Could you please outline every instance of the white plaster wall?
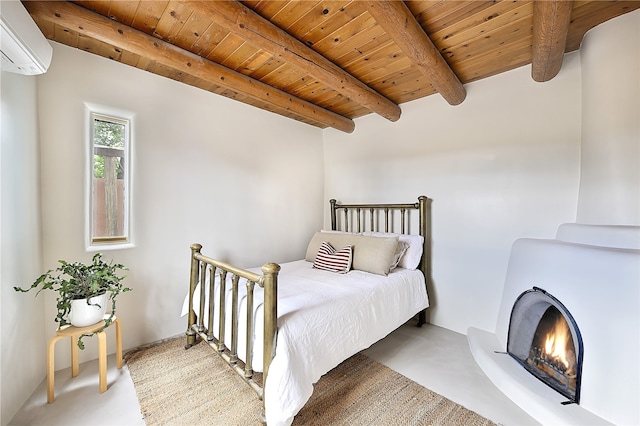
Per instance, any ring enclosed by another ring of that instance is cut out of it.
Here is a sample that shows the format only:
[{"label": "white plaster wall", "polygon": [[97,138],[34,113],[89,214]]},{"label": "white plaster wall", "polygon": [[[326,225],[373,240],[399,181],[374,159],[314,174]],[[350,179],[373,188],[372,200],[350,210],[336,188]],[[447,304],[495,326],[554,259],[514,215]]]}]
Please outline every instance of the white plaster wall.
[{"label": "white plaster wall", "polygon": [[[575,222],[580,184],[580,220],[596,222],[606,215],[604,206],[594,219],[583,216],[586,204],[603,194],[587,183],[585,166],[580,180],[580,146],[582,95],[590,106],[591,69],[598,61],[596,51],[580,65],[580,53],[567,54],[561,73],[548,83],[533,83],[528,66],[466,86],[469,94],[463,105],[452,107],[437,95],[403,105],[403,117],[394,124],[372,114],[357,120],[355,133],[348,135],[329,129],[324,132],[182,84],[54,43],[54,59],[49,72],[38,78],[42,165],[38,171],[37,120],[34,78],[2,74],[2,273],[2,349],[2,422],[3,426],[44,376],[44,341],[55,332],[53,298],[35,299],[13,293],[13,279],[29,282],[61,258],[88,260],[92,254],[84,251],[83,221],[84,101],[136,112],[133,218],[135,249],[105,252],[105,256],[130,266],[128,284],[136,289],[120,298],[119,313],[125,323],[124,348],[184,332],[185,320],[177,317],[188,280],[188,245],[201,241],[207,253],[251,267],[266,261],[286,261],[301,257],[309,238],[322,221],[328,197],[351,202],[414,200],[421,193],[433,198],[433,270],[431,322],[464,333],[469,325],[493,331],[512,241],[519,237],[552,238],[559,223]],[[611,179],[628,196],[633,189],[633,143],[623,143],[625,176]],[[67,345],[56,352],[58,369],[69,365]],[[589,33],[584,49],[598,43],[598,28]],[[37,212],[42,204],[42,258]],[[97,357],[92,343],[80,361]],[[636,31],[638,11],[628,15]],[[624,62],[608,71],[616,77]],[[257,238],[237,241],[238,233]],[[41,174],[41,200],[35,180]],[[617,165],[620,154],[609,160]]]},{"label": "white plaster wall", "polygon": [[[323,183],[321,130],[140,70],[54,43],[54,59],[49,71],[40,81],[39,100],[41,130],[43,235],[43,267],[54,267],[58,259],[89,260],[92,254],[84,250],[84,103],[89,102],[130,111],[135,114],[133,173],[133,231],[135,248],[103,252],[105,258],[123,263],[130,268],[126,282],[135,291],[119,296],[118,315],[124,320],[123,345],[125,349],[181,333],[186,330],[186,319],[179,316],[188,286],[190,243],[203,243],[203,253],[248,267],[260,265],[268,261],[282,262],[302,258],[309,238],[322,223]],[[58,345],[56,356],[56,369],[70,365],[66,345]],[[54,303],[47,303],[47,335],[54,334]],[[80,360],[96,358],[95,344],[89,344]],[[110,339],[110,353],[115,350]]]},{"label": "white plaster wall", "polygon": [[636,11],[607,22],[589,31],[585,36],[581,49],[583,73],[582,83],[583,99],[582,144],[582,164],[577,221],[581,223],[613,225],[640,225],[640,11]]},{"label": "white plaster wall", "polygon": [[38,130],[36,101],[37,77],[17,75],[2,71],[0,75],[0,98],[2,103],[0,116],[1,140],[0,154],[1,210],[0,280],[1,284],[0,311],[1,336],[0,355],[1,366],[0,395],[1,400],[0,423],[5,426],[45,376],[45,342],[44,297],[35,298],[33,294],[20,294],[13,291],[14,286],[28,287],[41,272],[41,247],[39,194]]},{"label": "white plaster wall", "polygon": [[575,221],[579,180],[580,134],[580,68],[579,53],[565,56],[563,68],[557,77],[546,83],[537,83],[530,77],[530,67],[524,67],[467,85],[467,98],[460,106],[451,107],[438,94],[402,105],[402,116],[395,124],[372,114],[357,120],[355,133],[347,135],[329,129],[324,132],[325,162],[325,197],[351,202],[408,202],[424,194],[432,199],[432,282],[429,289],[431,303],[430,322],[464,334],[469,326],[490,330],[494,329],[511,246],[514,240],[523,236],[552,238],[559,223]]}]

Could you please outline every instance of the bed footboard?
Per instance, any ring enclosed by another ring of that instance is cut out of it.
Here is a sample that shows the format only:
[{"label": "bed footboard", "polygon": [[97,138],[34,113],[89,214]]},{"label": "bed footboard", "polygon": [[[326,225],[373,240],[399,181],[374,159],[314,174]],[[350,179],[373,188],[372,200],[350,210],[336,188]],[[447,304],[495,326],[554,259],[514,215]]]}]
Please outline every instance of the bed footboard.
[{"label": "bed footboard", "polygon": [[[277,281],[280,265],[273,263],[267,263],[262,268],[262,275],[227,264],[205,256],[201,254],[202,245],[196,243],[191,246],[191,265],[189,295],[188,327],[186,332],[187,340],[186,348],[193,346],[199,336],[206,342],[246,381],[263,401],[264,388],[253,379],[253,340],[254,324],[253,313],[255,284],[263,288],[264,335],[263,346],[263,384],[265,383],[270,364],[275,354],[277,330]],[[246,350],[244,368],[239,365],[238,346],[239,335],[238,328],[239,299],[238,294],[240,279],[246,280],[246,334],[245,338]],[[219,284],[220,300],[217,313],[215,307],[214,286],[216,274],[220,276]],[[231,279],[232,293],[231,306],[225,306],[225,296],[228,275]],[[200,293],[199,313],[197,315],[194,308],[194,294],[199,283]],[[225,336],[226,320],[229,308],[231,316],[231,336]],[[218,338],[214,337],[214,318],[217,314],[218,320]],[[205,289],[208,280],[210,300],[205,300]],[[204,325],[205,309],[208,315],[208,323]]]}]

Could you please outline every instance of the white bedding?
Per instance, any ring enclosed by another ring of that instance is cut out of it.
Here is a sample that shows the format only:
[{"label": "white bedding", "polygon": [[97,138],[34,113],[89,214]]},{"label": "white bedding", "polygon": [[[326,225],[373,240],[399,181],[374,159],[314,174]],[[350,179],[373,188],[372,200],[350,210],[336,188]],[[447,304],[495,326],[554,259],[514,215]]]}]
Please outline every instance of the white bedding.
[{"label": "white bedding", "polygon": [[[288,425],[311,396],[314,384],[326,373],[351,356],[378,341],[422,310],[428,307],[428,300],[422,271],[397,268],[386,277],[356,270],[341,274],[314,269],[311,262],[301,260],[283,264],[278,279],[278,331],[276,353],[269,370],[269,374],[265,384],[265,401],[266,419],[269,426]],[[262,365],[262,290],[257,285],[255,295],[256,339],[254,345],[254,369],[260,372]],[[239,356],[244,359],[244,345],[239,343]],[[182,310],[183,315],[187,314],[188,296]],[[198,302],[194,301],[195,312],[199,312]],[[230,331],[226,331],[226,341],[230,341]],[[241,320],[246,316],[245,311],[241,309]],[[215,320],[214,328],[216,337],[218,326]],[[245,336],[242,329],[240,336]]]}]

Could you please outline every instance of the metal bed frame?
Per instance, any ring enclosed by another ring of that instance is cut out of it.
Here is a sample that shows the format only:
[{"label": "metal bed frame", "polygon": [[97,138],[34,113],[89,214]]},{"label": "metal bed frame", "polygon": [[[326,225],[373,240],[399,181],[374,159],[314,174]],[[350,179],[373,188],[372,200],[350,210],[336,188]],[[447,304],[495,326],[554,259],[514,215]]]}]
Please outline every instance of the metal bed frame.
[{"label": "metal bed frame", "polygon": [[[277,298],[279,265],[275,263],[267,263],[261,267],[262,275],[205,256],[201,253],[202,245],[196,243],[191,245],[191,265],[189,295],[189,306],[186,349],[194,345],[199,337],[210,345],[249,385],[264,403],[264,386],[271,362],[275,355],[277,331]],[[430,241],[428,232],[430,227],[428,211],[430,199],[421,195],[416,203],[398,204],[342,204],[334,199],[330,199],[331,229],[360,233],[366,230],[366,217],[368,212],[369,231],[401,233],[408,234],[410,223],[410,211],[415,210],[419,212],[418,232],[424,239],[423,253],[419,269],[423,272],[427,287],[430,280]],[[263,344],[263,363],[262,384],[258,382],[254,376],[253,363],[253,338],[254,328],[253,313],[255,284],[263,288],[264,333]],[[244,279],[247,291],[247,304],[246,351],[244,364],[238,357],[238,320],[239,302],[238,291],[240,279]],[[220,300],[218,312],[215,312],[214,287],[216,274],[220,275]],[[225,297],[228,273],[231,274],[232,298],[230,307],[226,306]],[[231,335],[229,340],[225,334],[226,309],[231,309]],[[193,307],[194,295],[198,282],[200,286],[200,301],[197,315]],[[426,323],[426,309],[418,314],[418,328]],[[218,338],[214,338],[214,314],[219,316]],[[209,286],[209,303],[205,304],[205,285]],[[395,231],[398,213],[400,217],[400,229]],[[208,324],[204,324],[205,308],[208,314]],[[344,215],[337,215],[340,210]],[[385,226],[383,231],[380,222]]]}]

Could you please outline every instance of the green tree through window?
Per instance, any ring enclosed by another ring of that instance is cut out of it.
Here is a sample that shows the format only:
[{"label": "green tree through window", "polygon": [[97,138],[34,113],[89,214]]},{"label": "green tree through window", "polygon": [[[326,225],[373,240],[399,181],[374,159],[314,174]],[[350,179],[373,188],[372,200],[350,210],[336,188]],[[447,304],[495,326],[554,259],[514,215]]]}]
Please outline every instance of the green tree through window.
[{"label": "green tree through window", "polygon": [[[98,119],[94,119],[94,145],[108,147],[124,149],[125,145],[125,126],[121,124]],[[104,156],[94,154],[94,178],[104,178]],[[123,171],[122,158],[118,157],[116,160],[118,173],[118,179],[123,179]]]}]

